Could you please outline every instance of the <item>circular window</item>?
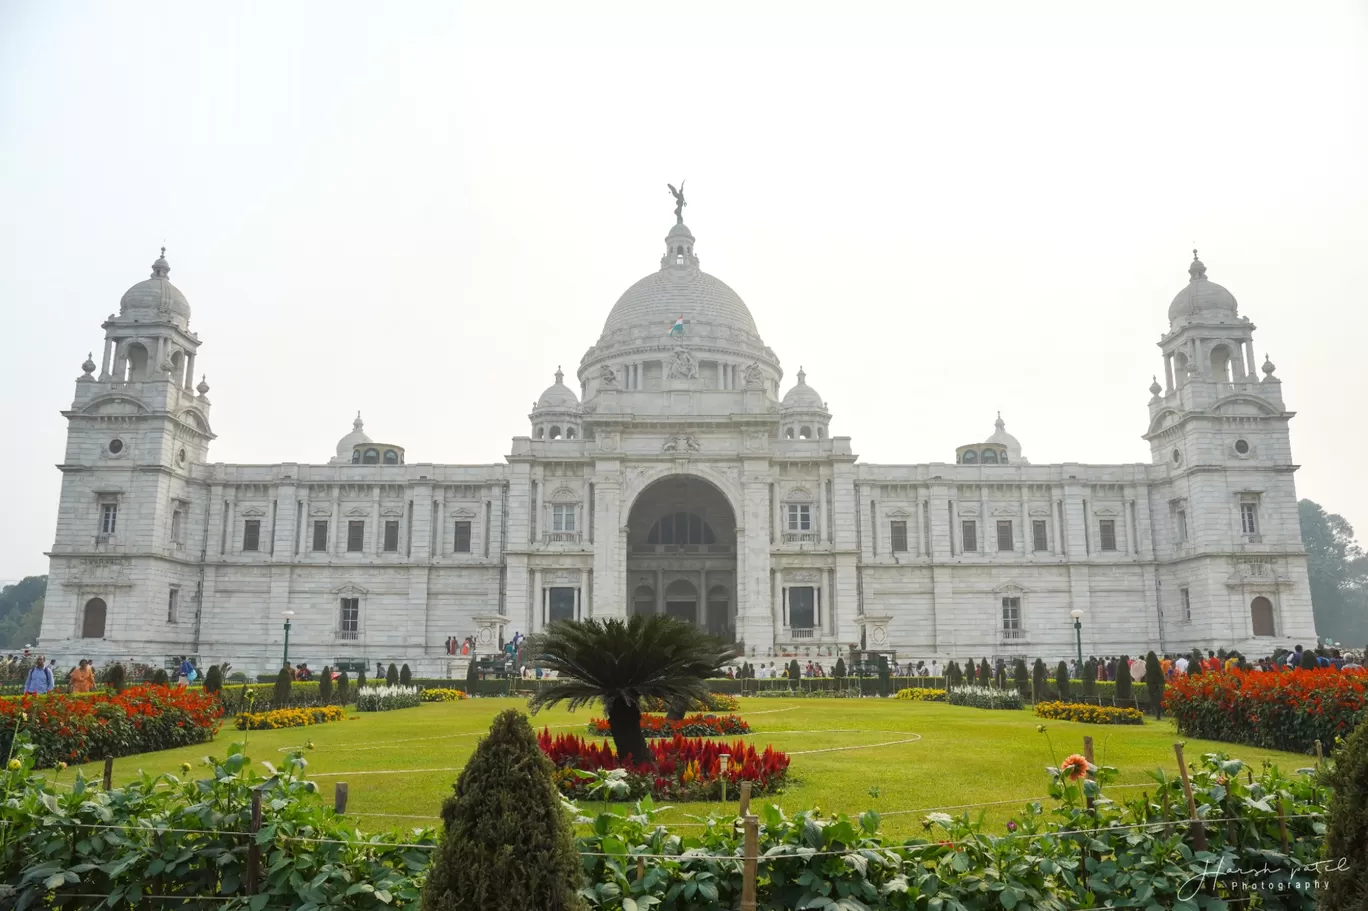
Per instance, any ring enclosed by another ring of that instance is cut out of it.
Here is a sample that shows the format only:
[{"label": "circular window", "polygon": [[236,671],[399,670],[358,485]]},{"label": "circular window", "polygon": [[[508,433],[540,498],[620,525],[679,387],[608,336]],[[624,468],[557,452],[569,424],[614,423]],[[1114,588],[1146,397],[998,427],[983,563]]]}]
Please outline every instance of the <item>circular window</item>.
[{"label": "circular window", "polygon": [[123,450],[124,446],[123,442],[120,439],[116,438],[109,442],[108,447],[108,451],[112,454],[118,455]]},{"label": "circular window", "polygon": [[1176,464],[1180,464],[1182,460],[1182,454],[1178,449],[1174,449],[1172,453],[1172,461]]},{"label": "circular window", "polygon": [[1236,452],[1242,455],[1247,454],[1250,448],[1248,442],[1244,438],[1236,441],[1234,448]]},{"label": "circular window", "polygon": [[187,456],[186,452],[183,448],[178,451],[176,458],[178,464],[183,466],[186,462]]}]

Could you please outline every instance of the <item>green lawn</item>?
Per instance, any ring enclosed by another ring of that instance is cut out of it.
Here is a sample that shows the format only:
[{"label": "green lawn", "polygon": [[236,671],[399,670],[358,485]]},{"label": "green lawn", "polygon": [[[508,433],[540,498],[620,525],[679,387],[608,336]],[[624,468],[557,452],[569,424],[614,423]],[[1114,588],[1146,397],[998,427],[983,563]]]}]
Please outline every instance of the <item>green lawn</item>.
[{"label": "green lawn", "polygon": [[[911,835],[926,808],[1008,801],[988,808],[990,822],[1005,822],[1025,800],[1046,795],[1045,767],[1054,764],[1046,736],[1036,732],[1039,721],[1029,711],[997,711],[886,699],[806,699],[748,698],[741,711],[754,729],[750,741],[791,753],[790,788],[773,800],[789,811],[811,807],[854,814],[872,808],[885,815],[885,830]],[[442,801],[495,713],[509,707],[525,708],[524,700],[486,698],[380,713],[350,713],[347,721],[290,730],[241,732],[226,724],[214,743],[116,760],[115,783],[135,777],[139,771],[179,773],[180,763],[226,753],[227,744],[247,737],[250,757],[277,762],[288,750],[312,740],[317,748],[307,753],[309,772],[330,800],[333,782],[346,781],[350,795],[348,808],[364,831],[434,824]],[[1172,744],[1178,739],[1169,721],[1148,722],[1143,726],[1099,726],[1046,721],[1057,759],[1082,749],[1084,735],[1094,736],[1097,761],[1120,769],[1120,784],[1144,783],[1147,768],[1177,769]],[[1309,757],[1207,741],[1188,741],[1184,752],[1191,761],[1205,752],[1223,751],[1257,766],[1266,757],[1288,771],[1313,764]],[[594,711],[545,710],[533,719],[534,726],[581,733]],[[676,822],[722,810],[719,804],[680,804],[664,818]],[[100,777],[100,763],[80,767],[88,777]],[[1117,790],[1118,800],[1141,789]]]}]

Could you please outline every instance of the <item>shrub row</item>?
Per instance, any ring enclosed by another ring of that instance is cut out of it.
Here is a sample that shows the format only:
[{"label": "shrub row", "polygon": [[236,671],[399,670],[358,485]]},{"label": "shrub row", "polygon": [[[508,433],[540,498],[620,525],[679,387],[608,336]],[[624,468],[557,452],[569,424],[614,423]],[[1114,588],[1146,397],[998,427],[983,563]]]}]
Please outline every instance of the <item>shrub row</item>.
[{"label": "shrub row", "polygon": [[239,713],[234,720],[235,727],[239,730],[268,730],[312,725],[344,720],[346,711],[340,706],[320,706],[316,707],[282,709],[256,713]]},{"label": "shrub row", "polygon": [[902,700],[919,701],[931,701],[942,702],[946,701],[947,691],[943,689],[919,688],[908,688],[898,691],[895,698]]},{"label": "shrub row", "polygon": [[[649,738],[674,737],[711,737],[749,734],[751,729],[748,723],[738,715],[731,714],[717,715],[705,715],[699,714],[688,716],[681,720],[673,720],[661,715],[642,715],[641,722],[642,733]],[[591,735],[603,737],[611,736],[611,729],[607,719],[595,718],[588,723],[588,730]]]},{"label": "shrub row", "polygon": [[357,710],[363,712],[386,711],[416,707],[421,704],[421,694],[415,686],[388,686],[366,687],[358,692],[357,701]]},{"label": "shrub row", "polygon": [[1079,703],[1065,703],[1056,701],[1035,703],[1034,715],[1048,719],[1098,724],[1144,724],[1144,716],[1140,710],[1126,707],[1098,706]]},{"label": "shrub row", "polygon": [[947,701],[951,704],[990,709],[1021,709],[1023,704],[1022,696],[1014,689],[1001,689],[983,686],[961,686],[947,690]]},{"label": "shrub row", "polygon": [[440,702],[459,701],[466,698],[466,694],[463,690],[448,688],[437,688],[424,688],[420,690],[420,697],[422,702]]}]

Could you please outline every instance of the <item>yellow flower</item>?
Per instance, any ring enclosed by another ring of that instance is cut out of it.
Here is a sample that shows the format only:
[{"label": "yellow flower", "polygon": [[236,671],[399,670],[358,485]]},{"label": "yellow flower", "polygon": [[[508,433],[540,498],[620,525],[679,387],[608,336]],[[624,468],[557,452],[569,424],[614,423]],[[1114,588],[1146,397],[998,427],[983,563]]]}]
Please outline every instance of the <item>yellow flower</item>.
[{"label": "yellow flower", "polygon": [[56,766],[59,771],[62,771],[68,768],[68,764],[63,761],[59,761]]},{"label": "yellow flower", "polygon": [[22,765],[19,759],[11,759],[7,767],[12,771],[18,771],[22,766]]},{"label": "yellow flower", "polygon": [[20,717],[21,721],[26,722],[29,720],[26,712],[21,712]]},{"label": "yellow flower", "polygon": [[183,762],[180,767],[183,774],[188,774],[191,770],[191,764],[187,762]]}]

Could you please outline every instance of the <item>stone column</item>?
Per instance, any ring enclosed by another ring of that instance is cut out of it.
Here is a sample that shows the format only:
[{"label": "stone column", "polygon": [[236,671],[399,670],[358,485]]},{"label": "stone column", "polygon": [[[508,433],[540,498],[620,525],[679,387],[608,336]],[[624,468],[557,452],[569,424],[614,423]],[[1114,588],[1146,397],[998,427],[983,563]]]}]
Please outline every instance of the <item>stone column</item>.
[{"label": "stone column", "polygon": [[707,620],[707,593],[706,568],[700,569],[699,588],[699,596],[696,611],[698,619],[696,624],[701,628],[706,628]]},{"label": "stone column", "polygon": [[919,557],[927,555],[927,551],[924,532],[925,527],[924,514],[924,505],[923,500],[919,496],[915,503],[914,520],[916,524],[913,530],[915,535],[916,545],[915,555]]},{"label": "stone column", "polygon": [[184,388],[188,391],[193,390],[194,384],[194,379],[193,381],[196,354],[192,351],[187,354],[185,365],[185,375],[183,381]]},{"label": "stone column", "polygon": [[950,499],[950,556],[952,557],[963,552],[963,543],[961,525],[959,520],[958,503],[956,499]]},{"label": "stone column", "polygon": [[445,501],[441,487],[434,487],[434,494],[437,498],[435,502],[435,512],[434,527],[431,535],[430,560],[435,561],[444,554],[444,534],[446,522],[445,513]]},{"label": "stone column", "polygon": [[579,619],[584,619],[586,603],[587,603],[586,593],[588,592],[588,570],[581,568],[580,573],[580,580],[576,618]]},{"label": "stone column", "polygon": [[1055,498],[1053,502],[1053,514],[1051,518],[1051,523],[1054,527],[1054,533],[1052,543],[1052,554],[1057,556],[1063,554],[1064,527],[1062,522],[1063,514],[1063,502],[1061,498]]},{"label": "stone column", "polygon": [[1021,483],[1019,487],[1020,503],[1020,515],[1019,528],[1013,531],[1019,531],[1022,544],[1021,553],[1023,557],[1032,553],[1033,548],[1031,520],[1027,495],[1027,485]]},{"label": "stone column", "polygon": [[1175,387],[1173,364],[1173,355],[1170,353],[1164,355],[1164,366],[1166,377],[1165,394],[1171,394]]},{"label": "stone column", "polygon": [[658,567],[656,571],[655,602],[655,612],[659,615],[663,615],[665,611],[664,576],[663,568]]},{"label": "stone column", "polygon": [[818,602],[818,615],[815,619],[818,635],[823,635],[828,628],[831,614],[830,607],[830,572],[826,568],[819,570],[820,574]]},{"label": "stone column", "polygon": [[546,599],[543,586],[543,572],[542,568],[536,568],[533,574],[532,599],[532,632],[540,631],[545,624]]},{"label": "stone column", "polygon": [[374,555],[380,554],[383,544],[383,530],[381,525],[379,505],[380,493],[380,485],[373,485],[371,518],[372,538],[370,553]]},{"label": "stone column", "polygon": [[106,338],[104,345],[101,371],[99,379],[102,381],[108,380],[110,375],[110,365],[112,349],[114,344],[113,340]]},{"label": "stone column", "polygon": [[312,518],[310,514],[311,507],[310,502],[310,487],[306,485],[303,489],[302,506],[302,517],[297,534],[295,553],[296,557],[304,553],[310,552],[312,547]]},{"label": "stone column", "polygon": [[772,570],[771,574],[772,602],[772,628],[778,632],[783,626],[783,603],[782,576],[778,570]]},{"label": "stone column", "polygon": [[330,552],[334,555],[342,554],[345,545],[341,531],[342,523],[340,508],[340,485],[334,483],[331,487],[332,494],[330,522],[331,528],[330,543]]}]

